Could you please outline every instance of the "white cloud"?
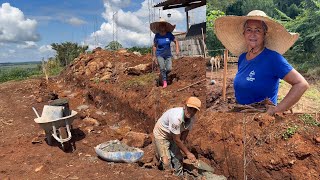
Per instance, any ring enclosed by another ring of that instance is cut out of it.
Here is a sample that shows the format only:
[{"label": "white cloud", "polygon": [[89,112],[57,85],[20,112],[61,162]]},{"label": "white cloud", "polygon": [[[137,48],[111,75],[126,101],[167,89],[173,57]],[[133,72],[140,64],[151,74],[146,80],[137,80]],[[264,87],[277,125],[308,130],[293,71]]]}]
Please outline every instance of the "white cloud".
[{"label": "white cloud", "polygon": [[86,22],[86,21],[83,20],[76,17],[73,17],[65,21],[68,23],[75,26],[79,26],[87,23]]},{"label": "white cloud", "polygon": [[189,12],[190,15],[191,13],[191,23],[194,24],[204,22],[206,21],[206,6],[201,6],[201,7],[194,9]]},{"label": "white cloud", "polygon": [[56,52],[52,49],[51,45],[43,45],[39,47],[39,52],[42,53],[49,53]]},{"label": "white cloud", "polygon": [[26,19],[24,16],[23,12],[17,8],[13,7],[8,3],[3,3],[1,7],[0,8],[0,42],[12,42],[16,43],[28,41],[36,41],[40,40],[40,36],[36,32],[37,21],[36,20]]},{"label": "white cloud", "polygon": [[12,49],[10,49],[9,52],[11,54],[15,53],[16,51]]},{"label": "white cloud", "polygon": [[104,2],[105,6],[109,6],[110,7],[114,10],[118,10],[118,9],[126,7],[130,5],[131,1],[132,0],[104,0]]},{"label": "white cloud", "polygon": [[[5,52],[1,52],[3,53],[0,53],[0,57],[4,59],[5,58],[9,57],[9,54]],[[0,60],[0,62],[1,62],[1,61]]]},{"label": "white cloud", "polygon": [[[125,7],[131,1],[129,0],[122,1],[118,0],[104,0],[105,11],[101,14],[105,21],[100,27],[100,29],[92,33],[89,38],[84,41],[88,44],[90,50],[90,47],[95,47],[100,45],[105,46],[115,38],[119,42],[125,47],[138,46],[151,46],[153,39],[153,34],[150,38],[149,17],[149,9],[153,16],[150,16],[151,23],[154,20],[158,20],[158,9],[154,9],[151,5],[148,4],[148,0],[144,0],[141,4],[141,8],[135,11],[125,11],[121,8]],[[170,23],[177,24],[177,29],[185,29],[185,20],[184,9],[179,10],[171,10],[172,18],[167,18]],[[166,11],[162,11],[163,14],[166,15]]]},{"label": "white cloud", "polygon": [[37,48],[37,44],[35,42],[31,41],[27,41],[22,44],[17,45],[17,48],[28,49],[33,49]]},{"label": "white cloud", "polygon": [[53,20],[55,19],[51,16],[40,15],[38,16],[34,16],[30,15],[32,16],[28,16],[36,20],[37,21],[48,21]]}]

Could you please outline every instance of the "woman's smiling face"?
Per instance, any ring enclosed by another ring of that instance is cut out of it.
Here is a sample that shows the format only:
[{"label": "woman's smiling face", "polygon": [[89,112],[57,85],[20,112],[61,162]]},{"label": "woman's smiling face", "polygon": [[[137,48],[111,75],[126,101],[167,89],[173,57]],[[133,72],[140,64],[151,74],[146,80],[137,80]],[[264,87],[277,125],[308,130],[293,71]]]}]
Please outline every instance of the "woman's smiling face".
[{"label": "woman's smiling face", "polygon": [[249,49],[249,50],[253,48],[260,48],[264,46],[264,41],[265,33],[266,35],[265,29],[263,26],[263,22],[258,20],[248,20],[244,28],[244,34],[245,40]]}]

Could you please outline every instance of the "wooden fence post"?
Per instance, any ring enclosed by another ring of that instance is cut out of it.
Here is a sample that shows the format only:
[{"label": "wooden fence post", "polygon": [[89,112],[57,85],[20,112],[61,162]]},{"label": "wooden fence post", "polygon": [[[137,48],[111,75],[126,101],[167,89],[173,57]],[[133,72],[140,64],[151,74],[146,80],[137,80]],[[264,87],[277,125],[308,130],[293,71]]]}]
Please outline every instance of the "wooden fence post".
[{"label": "wooden fence post", "polygon": [[224,65],[223,80],[223,88],[222,92],[223,90],[222,94],[223,96],[223,100],[225,103],[226,99],[226,89],[227,73],[227,65],[228,55],[228,51],[226,48],[224,51]]}]

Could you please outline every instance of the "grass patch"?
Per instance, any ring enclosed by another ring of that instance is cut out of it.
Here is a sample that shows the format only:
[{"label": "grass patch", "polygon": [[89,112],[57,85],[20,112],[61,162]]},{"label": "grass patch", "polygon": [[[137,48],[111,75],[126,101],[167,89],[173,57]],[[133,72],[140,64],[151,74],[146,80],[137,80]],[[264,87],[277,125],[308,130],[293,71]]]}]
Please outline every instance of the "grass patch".
[{"label": "grass patch", "polygon": [[[44,76],[44,74],[42,70],[42,66],[41,62],[23,62],[19,63],[0,63],[0,83],[1,83],[14,80],[22,80],[27,79],[31,77],[39,77]],[[59,65],[56,60],[50,60],[45,64],[47,65],[48,73],[49,76],[55,76],[60,74],[60,73],[64,68]]]},{"label": "grass patch", "polygon": [[297,132],[298,128],[298,126],[296,125],[292,125],[294,126],[289,126],[286,130],[286,131],[282,133],[282,137],[284,140],[288,140],[290,138]]},{"label": "grass patch", "polygon": [[316,126],[320,127],[320,123],[316,121],[312,115],[308,114],[304,113],[306,114],[299,115],[299,119],[302,121],[303,121],[304,124],[310,126]]},{"label": "grass patch", "polygon": [[304,94],[304,96],[315,101],[320,102],[320,91],[315,87],[310,87]]},{"label": "grass patch", "polygon": [[49,70],[49,74],[50,76],[54,76],[59,75],[62,70],[64,70],[64,67],[56,66],[58,67],[50,68]]},{"label": "grass patch", "polygon": [[148,73],[148,74],[137,76],[136,76],[129,80],[125,82],[124,81],[123,87],[126,88],[139,87],[148,85],[154,82],[156,77],[156,74],[152,73]]},{"label": "grass patch", "polygon": [[1,83],[13,80],[23,80],[33,76],[38,76],[42,75],[42,73],[39,69],[35,68],[27,68],[13,67],[15,68],[4,69],[0,69],[0,83]]}]

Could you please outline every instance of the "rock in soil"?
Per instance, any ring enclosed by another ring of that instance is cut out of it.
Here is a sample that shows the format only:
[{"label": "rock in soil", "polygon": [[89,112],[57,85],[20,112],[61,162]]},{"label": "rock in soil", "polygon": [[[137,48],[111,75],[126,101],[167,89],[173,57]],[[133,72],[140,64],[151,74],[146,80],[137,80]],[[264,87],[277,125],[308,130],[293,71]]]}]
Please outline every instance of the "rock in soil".
[{"label": "rock in soil", "polygon": [[148,146],[152,141],[150,136],[149,135],[144,133],[135,132],[129,131],[131,132],[128,132],[122,141],[123,142],[128,145],[131,146],[141,148]]}]

